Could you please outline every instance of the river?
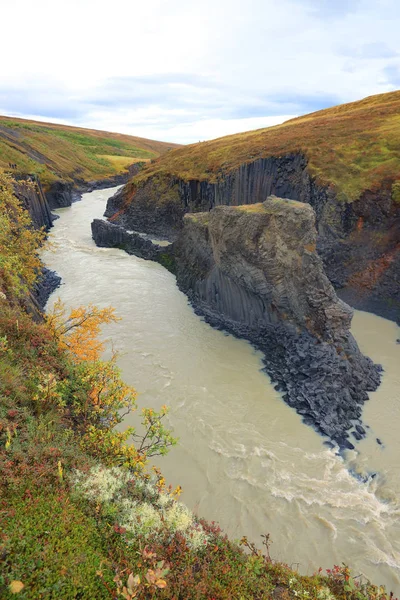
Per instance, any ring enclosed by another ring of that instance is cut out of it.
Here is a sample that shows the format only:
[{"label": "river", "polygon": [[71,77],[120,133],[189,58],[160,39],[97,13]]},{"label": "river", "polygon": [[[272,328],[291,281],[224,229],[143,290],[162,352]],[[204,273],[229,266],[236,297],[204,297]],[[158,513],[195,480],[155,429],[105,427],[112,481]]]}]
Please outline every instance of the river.
[{"label": "river", "polygon": [[[194,313],[185,296],[176,288],[174,276],[158,264],[127,255],[123,250],[97,248],[91,238],[90,224],[93,218],[102,218],[106,200],[119,188],[84,193],[82,201],[57,211],[60,216],[49,236],[54,248],[44,250],[43,258],[47,266],[61,275],[64,285],[50,297],[49,308],[59,296],[69,307],[94,302],[102,307],[112,304],[123,321],[105,327],[104,337],[113,340],[125,381],[137,387],[139,406],[170,406],[169,423],[180,443],[158,462],[169,484],[183,486],[183,501],[200,515],[218,522],[231,539],[246,536],[260,545],[260,534],[269,533],[272,539],[271,556],[292,565],[299,563],[300,572],[311,574],[320,567],[325,568],[344,562],[354,570],[400,595],[400,346],[395,343],[400,334],[396,324],[368,313],[356,311],[353,322],[353,332],[362,350],[385,367],[384,382],[365,405],[364,422],[370,426],[367,437],[344,460],[323,444],[323,439],[301,421],[300,417],[282,401],[262,369],[261,355],[248,343],[213,329]],[[350,473],[377,473],[363,483]],[[136,424],[136,414],[126,419],[126,425]]]}]

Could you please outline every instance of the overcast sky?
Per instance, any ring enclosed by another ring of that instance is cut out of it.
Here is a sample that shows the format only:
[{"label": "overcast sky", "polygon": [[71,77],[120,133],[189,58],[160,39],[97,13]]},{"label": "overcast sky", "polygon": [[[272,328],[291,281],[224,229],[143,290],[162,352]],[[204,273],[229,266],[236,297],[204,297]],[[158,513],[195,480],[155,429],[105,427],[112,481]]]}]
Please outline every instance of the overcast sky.
[{"label": "overcast sky", "polygon": [[0,71],[0,114],[26,117],[133,134],[155,139],[187,143],[274,124],[295,116],[337,104],[400,88],[400,0],[140,0],[1,0]]}]

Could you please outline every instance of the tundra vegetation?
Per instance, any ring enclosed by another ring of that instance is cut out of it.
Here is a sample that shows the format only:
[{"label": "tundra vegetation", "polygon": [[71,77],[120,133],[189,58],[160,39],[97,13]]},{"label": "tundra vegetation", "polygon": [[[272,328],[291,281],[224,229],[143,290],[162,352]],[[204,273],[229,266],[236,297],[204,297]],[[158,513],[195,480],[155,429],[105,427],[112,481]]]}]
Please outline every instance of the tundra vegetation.
[{"label": "tundra vegetation", "polygon": [[59,125],[6,117],[0,117],[0,172],[11,169],[17,175],[30,174],[39,176],[45,189],[56,181],[61,179],[66,182],[87,181],[105,178],[122,173],[133,163],[150,161],[176,145],[127,135]]},{"label": "tundra vegetation", "polygon": [[344,564],[329,571],[304,576],[271,558],[269,536],[263,536],[264,550],[260,550],[244,537],[239,544],[228,540],[216,524],[204,521],[187,509],[178,499],[181,490],[168,487],[160,471],[151,467],[151,457],[165,453],[176,442],[165,424],[166,407],[158,413],[149,408],[142,411],[143,434],[130,428],[122,432],[114,427],[122,422],[126,411],[137,410],[135,390],[122,382],[114,356],[109,362],[101,359],[100,326],[117,318],[112,308],[79,307],[67,313],[60,301],[45,319],[32,309],[29,292],[41,267],[36,249],[43,243],[43,232],[33,229],[26,213],[13,194],[12,183],[8,177],[0,175],[0,595],[4,599],[135,599],[259,599],[382,600],[390,598],[384,590],[353,576]]},{"label": "tundra vegetation", "polygon": [[278,157],[302,153],[307,159],[309,172],[320,184],[328,186],[335,190],[338,198],[346,202],[357,200],[367,190],[374,192],[386,186],[392,186],[393,197],[399,201],[400,143],[400,91],[367,97],[360,101],[341,105],[289,120],[281,125],[233,135],[176,149],[152,161],[133,179],[131,189],[127,191],[127,201],[137,188],[142,186],[151,179],[162,182],[173,179],[207,181],[214,183],[242,165],[261,158]]}]

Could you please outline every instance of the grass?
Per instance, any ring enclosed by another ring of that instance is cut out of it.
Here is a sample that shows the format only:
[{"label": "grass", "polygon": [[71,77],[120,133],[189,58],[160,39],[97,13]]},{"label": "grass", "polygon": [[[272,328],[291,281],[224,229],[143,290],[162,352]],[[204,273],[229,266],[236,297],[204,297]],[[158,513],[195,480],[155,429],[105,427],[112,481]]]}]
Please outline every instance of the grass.
[{"label": "grass", "polygon": [[49,187],[51,183],[59,179],[70,181],[99,179],[108,177],[125,171],[129,165],[139,161],[144,162],[152,160],[176,145],[127,135],[32,121],[6,117],[0,117],[0,170],[9,170],[9,162],[17,165],[17,173],[27,173],[39,175],[45,187]]},{"label": "grass", "polygon": [[[277,126],[229,136],[176,149],[164,155],[148,166],[133,179],[135,186],[141,186],[154,176],[179,178],[185,181],[194,180],[216,182],[227,173],[246,163],[262,158],[286,156],[295,153],[302,153],[307,157],[309,171],[321,184],[332,186],[341,200],[351,202],[359,198],[366,189],[374,191],[400,180],[400,91],[368,97],[360,101],[333,107],[291,120]],[[399,183],[395,184],[397,198]]]},{"label": "grass", "polygon": [[122,170],[129,167],[132,163],[132,159],[135,162],[141,162],[145,163],[150,161],[150,158],[144,158],[141,156],[137,156],[133,157],[129,156],[102,155],[101,155],[98,156],[105,159],[113,164],[113,165]]}]

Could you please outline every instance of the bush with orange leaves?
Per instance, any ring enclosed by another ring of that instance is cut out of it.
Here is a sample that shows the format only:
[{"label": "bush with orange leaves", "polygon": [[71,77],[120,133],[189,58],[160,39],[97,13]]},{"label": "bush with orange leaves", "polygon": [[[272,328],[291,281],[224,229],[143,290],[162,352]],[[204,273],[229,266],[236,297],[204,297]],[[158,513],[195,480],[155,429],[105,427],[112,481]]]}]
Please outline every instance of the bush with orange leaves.
[{"label": "bush with orange leaves", "polygon": [[169,447],[176,443],[169,430],[164,427],[163,420],[167,413],[165,405],[159,412],[147,408],[142,410],[142,424],[145,432],[141,435],[137,434],[135,427],[129,427],[123,432],[114,430],[116,426],[122,423],[126,415],[137,409],[135,388],[125,384],[121,378],[120,371],[116,363],[117,355],[113,354],[111,360],[105,361],[100,358],[104,345],[99,338],[101,326],[119,320],[111,306],[101,309],[92,304],[87,307],[73,308],[68,315],[64,304],[59,299],[47,317],[47,323],[60,349],[68,354],[72,360],[68,377],[57,383],[57,389],[54,395],[59,405],[81,433],[81,447],[106,464],[120,464],[135,470],[143,470],[149,457],[166,453]]}]

